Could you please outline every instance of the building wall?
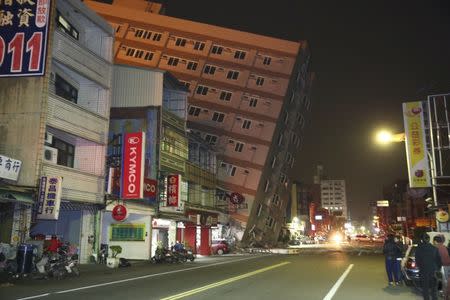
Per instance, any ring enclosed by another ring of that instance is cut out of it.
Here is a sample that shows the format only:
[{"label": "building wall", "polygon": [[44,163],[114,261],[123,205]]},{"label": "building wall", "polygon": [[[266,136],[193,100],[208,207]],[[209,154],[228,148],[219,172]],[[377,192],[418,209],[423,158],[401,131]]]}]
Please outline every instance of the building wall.
[{"label": "building wall", "polygon": [[323,208],[328,209],[331,213],[336,212],[341,212],[345,217],[347,214],[347,205],[345,184],[345,180],[321,180],[321,202]]}]

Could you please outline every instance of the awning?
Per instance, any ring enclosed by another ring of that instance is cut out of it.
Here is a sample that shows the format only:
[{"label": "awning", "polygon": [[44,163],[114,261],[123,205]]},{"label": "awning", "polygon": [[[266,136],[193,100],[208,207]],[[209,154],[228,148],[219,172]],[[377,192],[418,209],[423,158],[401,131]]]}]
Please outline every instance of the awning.
[{"label": "awning", "polygon": [[6,203],[9,202],[14,202],[23,204],[28,205],[33,205],[34,201],[33,202],[33,197],[31,193],[23,193],[12,191],[10,191],[0,190],[0,202]]}]

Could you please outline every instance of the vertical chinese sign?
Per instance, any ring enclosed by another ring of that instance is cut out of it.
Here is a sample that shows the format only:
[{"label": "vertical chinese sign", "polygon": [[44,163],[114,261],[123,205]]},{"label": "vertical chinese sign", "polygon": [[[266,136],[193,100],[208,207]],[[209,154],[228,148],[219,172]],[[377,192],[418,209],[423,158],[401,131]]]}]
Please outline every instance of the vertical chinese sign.
[{"label": "vertical chinese sign", "polygon": [[23,76],[36,76],[43,75],[45,71],[47,45],[48,35],[50,6],[51,0],[2,0],[0,8],[0,77]]},{"label": "vertical chinese sign", "polygon": [[166,206],[171,207],[178,207],[180,204],[180,189],[181,175],[176,174],[178,175],[168,175],[167,180],[167,201]]},{"label": "vertical chinese sign", "polygon": [[145,132],[138,132],[136,133],[125,133],[123,141],[122,169],[121,199],[139,199],[143,198],[144,182],[144,162],[145,154],[144,150],[145,146]]},{"label": "vertical chinese sign", "polygon": [[405,143],[407,159],[409,182],[411,188],[419,188],[430,187],[430,176],[426,145],[424,120],[423,113],[422,102],[418,101],[419,102],[413,102],[403,103],[404,126],[405,130]]},{"label": "vertical chinese sign", "polygon": [[40,182],[39,192],[38,199],[38,210],[37,219],[58,220],[60,207],[62,188],[62,177],[53,176],[42,176]]}]

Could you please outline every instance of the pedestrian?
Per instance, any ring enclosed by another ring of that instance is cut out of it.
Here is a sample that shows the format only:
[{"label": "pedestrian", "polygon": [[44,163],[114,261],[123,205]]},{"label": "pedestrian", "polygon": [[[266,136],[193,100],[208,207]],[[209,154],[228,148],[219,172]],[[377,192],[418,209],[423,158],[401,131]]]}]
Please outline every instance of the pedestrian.
[{"label": "pedestrian", "polygon": [[428,234],[424,233],[421,238],[421,242],[418,246],[415,255],[416,263],[419,269],[419,275],[421,283],[422,288],[423,298],[426,300],[430,299],[430,295],[431,293],[431,299],[437,300],[437,281],[435,276],[436,272],[440,270],[442,264],[439,252],[437,248],[430,244],[430,237]]},{"label": "pedestrian", "polygon": [[385,266],[387,274],[388,280],[389,285],[401,284],[400,283],[399,273],[397,269],[397,256],[401,255],[401,251],[399,247],[396,243],[394,239],[394,235],[389,234],[383,246],[383,253],[385,256]]},{"label": "pedestrian", "polygon": [[397,273],[397,277],[398,281],[396,281],[396,284],[399,285],[401,284],[402,280],[401,266],[401,262],[403,257],[404,251],[404,245],[400,236],[395,236],[395,242],[398,247],[399,250],[396,253],[396,257],[395,272]]},{"label": "pedestrian", "polygon": [[450,294],[449,291],[449,283],[450,262],[450,256],[446,247],[444,244],[446,238],[442,235],[438,235],[433,238],[433,243],[437,248],[439,252],[444,271],[444,279],[446,283],[447,281],[447,288],[445,292],[445,299],[449,299],[448,298]]}]

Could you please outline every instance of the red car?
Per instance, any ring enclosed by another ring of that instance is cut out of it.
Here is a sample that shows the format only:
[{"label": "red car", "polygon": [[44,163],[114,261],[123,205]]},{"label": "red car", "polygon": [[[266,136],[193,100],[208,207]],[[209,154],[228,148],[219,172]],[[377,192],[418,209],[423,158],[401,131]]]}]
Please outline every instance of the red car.
[{"label": "red car", "polygon": [[222,255],[223,254],[229,253],[230,249],[229,244],[224,240],[213,240],[211,246],[211,252],[214,254]]}]

